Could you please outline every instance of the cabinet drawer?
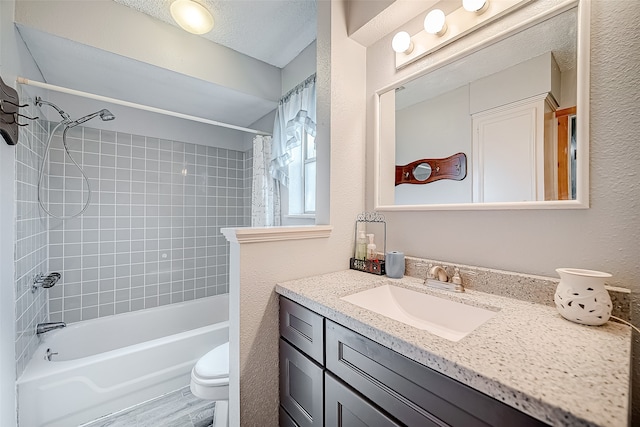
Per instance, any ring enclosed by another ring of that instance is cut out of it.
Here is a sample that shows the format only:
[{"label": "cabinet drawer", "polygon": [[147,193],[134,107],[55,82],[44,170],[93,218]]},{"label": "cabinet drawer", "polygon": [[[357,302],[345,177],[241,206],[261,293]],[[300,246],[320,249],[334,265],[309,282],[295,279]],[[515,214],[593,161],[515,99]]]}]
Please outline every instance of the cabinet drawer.
[{"label": "cabinet drawer", "polygon": [[280,403],[299,427],[322,427],[324,415],[323,410],[323,369],[281,338],[280,343]]},{"label": "cabinet drawer", "polygon": [[535,426],[544,426],[545,424],[490,397],[405,357],[391,350],[328,320],[326,326],[326,368],[339,377],[352,387],[407,426],[452,426],[459,427],[514,426],[524,427]]},{"label": "cabinet drawer", "polygon": [[321,365],[324,365],[324,318],[317,314],[284,297],[280,297],[280,335],[285,338],[292,344],[304,353],[312,358]]},{"label": "cabinet drawer", "polygon": [[402,426],[394,421],[369,402],[334,378],[332,375],[325,371],[325,419],[326,427],[400,427]]}]

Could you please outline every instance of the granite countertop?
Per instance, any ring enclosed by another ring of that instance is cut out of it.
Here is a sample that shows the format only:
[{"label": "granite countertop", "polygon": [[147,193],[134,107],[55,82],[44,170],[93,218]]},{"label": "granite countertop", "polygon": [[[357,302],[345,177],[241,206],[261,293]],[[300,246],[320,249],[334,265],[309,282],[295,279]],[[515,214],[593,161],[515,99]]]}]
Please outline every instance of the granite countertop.
[{"label": "granite countertop", "polygon": [[[327,318],[345,326],[370,339],[547,423],[557,426],[628,426],[631,331],[628,326],[613,322],[597,327],[579,325],[566,320],[552,307],[470,290],[459,293],[426,288],[421,280],[415,278],[391,279],[351,270],[279,283],[276,292]],[[341,300],[344,296],[389,283],[467,304],[499,310],[498,314],[457,343],[393,320]]]}]

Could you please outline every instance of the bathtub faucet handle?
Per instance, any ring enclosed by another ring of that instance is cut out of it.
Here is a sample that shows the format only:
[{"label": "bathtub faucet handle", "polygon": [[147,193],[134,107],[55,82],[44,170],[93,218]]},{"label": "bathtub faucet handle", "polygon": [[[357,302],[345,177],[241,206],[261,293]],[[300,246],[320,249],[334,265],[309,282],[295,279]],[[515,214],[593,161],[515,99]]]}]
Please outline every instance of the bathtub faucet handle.
[{"label": "bathtub faucet handle", "polygon": [[45,358],[47,361],[51,361],[51,357],[55,355],[58,355],[58,352],[52,352],[50,348],[47,348],[45,356]]}]

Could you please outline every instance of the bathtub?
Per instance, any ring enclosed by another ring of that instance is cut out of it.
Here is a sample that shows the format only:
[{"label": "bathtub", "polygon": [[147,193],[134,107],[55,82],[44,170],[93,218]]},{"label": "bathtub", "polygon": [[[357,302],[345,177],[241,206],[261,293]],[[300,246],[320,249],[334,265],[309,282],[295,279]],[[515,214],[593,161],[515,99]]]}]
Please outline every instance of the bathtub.
[{"label": "bathtub", "polygon": [[[47,332],[41,339],[40,345],[17,382],[19,427],[37,427],[41,426],[62,427],[75,426],[189,385],[191,369],[200,357],[216,346],[228,340],[228,294],[75,323],[63,329]],[[47,360],[47,349],[56,354]]]}]

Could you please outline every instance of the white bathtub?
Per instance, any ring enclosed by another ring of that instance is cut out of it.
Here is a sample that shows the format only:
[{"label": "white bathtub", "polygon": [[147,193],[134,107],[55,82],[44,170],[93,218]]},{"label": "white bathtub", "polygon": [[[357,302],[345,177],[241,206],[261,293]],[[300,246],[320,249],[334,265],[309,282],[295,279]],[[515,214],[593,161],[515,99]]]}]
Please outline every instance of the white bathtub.
[{"label": "white bathtub", "polygon": [[[45,334],[36,353],[17,382],[19,427],[37,427],[42,426],[63,427],[76,426],[108,414],[189,385],[191,369],[198,359],[217,345],[228,340],[228,294],[81,322]],[[47,348],[57,354],[46,360]]]}]

